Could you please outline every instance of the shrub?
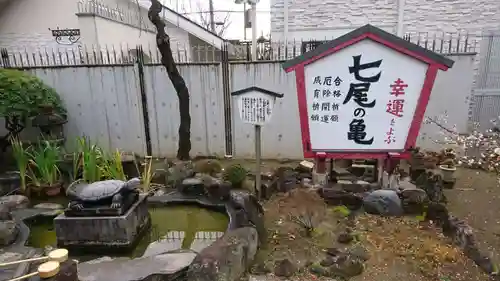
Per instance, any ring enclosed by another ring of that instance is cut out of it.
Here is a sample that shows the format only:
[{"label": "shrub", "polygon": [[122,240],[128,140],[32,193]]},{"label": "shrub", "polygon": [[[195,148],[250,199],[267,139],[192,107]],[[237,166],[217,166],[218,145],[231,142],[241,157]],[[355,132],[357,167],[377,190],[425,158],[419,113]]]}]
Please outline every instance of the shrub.
[{"label": "shrub", "polygon": [[0,69],[0,116],[5,118],[11,121],[16,120],[24,125],[28,118],[36,116],[40,111],[40,106],[45,105],[50,105],[54,108],[54,112],[62,116],[66,116],[66,111],[60,98],[56,91],[52,88],[48,86],[40,79],[26,72],[9,69]]},{"label": "shrub", "polygon": [[248,172],[247,171],[244,167],[239,164],[234,164],[225,169],[223,175],[223,179],[231,183],[233,187],[237,187],[237,188],[241,187],[246,178]]},{"label": "shrub", "polygon": [[222,171],[222,166],[219,161],[212,159],[204,159],[196,162],[195,163],[195,172],[199,173],[208,174],[212,176],[216,175]]}]

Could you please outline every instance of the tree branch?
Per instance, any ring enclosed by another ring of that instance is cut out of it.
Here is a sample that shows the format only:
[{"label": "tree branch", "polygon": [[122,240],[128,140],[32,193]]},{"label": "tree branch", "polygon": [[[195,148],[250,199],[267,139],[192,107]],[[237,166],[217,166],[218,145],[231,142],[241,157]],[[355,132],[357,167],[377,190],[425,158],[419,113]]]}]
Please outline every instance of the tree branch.
[{"label": "tree branch", "polygon": [[173,85],[178,97],[179,105],[180,120],[179,129],[177,159],[182,160],[189,160],[191,147],[190,133],[191,121],[190,110],[189,106],[190,102],[189,91],[185,82],[178,70],[174,60],[170,44],[170,38],[165,31],[165,24],[160,15],[163,7],[159,0],[151,0],[151,6],[148,12],[148,18],[155,26],[157,30],[156,39],[157,46],[161,56],[161,63],[166,69],[169,78]]}]

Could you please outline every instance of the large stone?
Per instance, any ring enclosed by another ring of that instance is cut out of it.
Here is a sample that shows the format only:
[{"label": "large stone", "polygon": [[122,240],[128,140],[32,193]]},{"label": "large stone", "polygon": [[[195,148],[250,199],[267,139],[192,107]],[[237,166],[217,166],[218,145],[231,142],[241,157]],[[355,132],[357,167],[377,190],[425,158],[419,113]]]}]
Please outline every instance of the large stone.
[{"label": "large stone", "polygon": [[177,278],[185,273],[185,269],[191,264],[197,253],[187,252],[180,252],[166,253],[158,255],[133,259],[131,260],[122,258],[114,259],[107,257],[102,258],[84,263],[79,264],[78,271],[79,281],[140,281],[144,280],[151,281],[178,280]]},{"label": "large stone", "polygon": [[359,209],[363,204],[363,200],[361,196],[344,191],[336,190],[332,188],[319,188],[318,191],[319,195],[324,199],[327,204],[336,206],[340,205],[344,205],[350,209]]},{"label": "large stone", "polygon": [[16,209],[27,208],[30,202],[29,200],[26,196],[20,195],[10,195],[6,196],[0,197],[0,205],[8,206],[6,207],[11,211]]},{"label": "large stone", "polygon": [[12,218],[10,211],[10,208],[6,205],[0,205],[0,221],[9,220],[13,219]]},{"label": "large stone", "polygon": [[11,244],[15,241],[17,236],[19,232],[19,229],[15,221],[0,221],[0,246],[6,246]]},{"label": "large stone", "polygon": [[376,190],[366,196],[363,200],[363,204],[365,211],[371,214],[374,214],[386,216],[399,216],[403,214],[403,210],[401,201],[396,191],[392,190]]},{"label": "large stone", "polygon": [[68,217],[63,214],[56,217],[54,221],[58,245],[62,247],[71,248],[82,248],[86,249],[91,248],[106,250],[112,248],[128,248],[133,246],[142,233],[150,224],[150,217],[147,206],[146,195],[141,195],[136,203],[123,216],[109,217]]},{"label": "large stone", "polygon": [[167,171],[167,186],[172,187],[174,187],[181,183],[184,179],[193,177],[195,174],[193,163],[190,161],[181,161],[176,163],[172,163],[172,165]]},{"label": "large stone", "polygon": [[284,259],[275,262],[274,274],[280,277],[284,277],[288,278],[294,275],[297,270],[297,266],[288,259]]},{"label": "large stone", "polygon": [[[0,251],[0,263],[6,263],[26,259],[28,259],[40,256],[41,252],[33,248],[20,246],[11,248],[6,251]],[[8,280],[22,276],[28,273],[30,268],[30,263],[28,262],[14,265],[6,266],[1,267],[0,272],[0,280]]]},{"label": "large stone", "polygon": [[187,280],[192,281],[236,281],[244,274],[251,264],[255,256],[258,246],[258,234],[254,227],[244,227],[228,231],[225,235],[210,246],[201,251],[199,255],[194,260],[188,270],[187,276]]},{"label": "large stone", "polygon": [[264,225],[264,211],[262,205],[258,201],[255,196],[251,194],[246,191],[231,191],[230,199],[226,207],[231,209],[229,211],[234,213],[235,215],[233,220],[231,220],[230,228],[233,229],[249,226],[255,227],[258,233],[260,244],[264,245],[267,240],[267,230]]},{"label": "large stone", "polygon": [[203,179],[195,178],[186,178],[188,179],[184,179],[181,183],[177,185],[177,190],[181,193],[186,195],[195,196],[203,196],[205,193],[205,186],[202,180]]}]

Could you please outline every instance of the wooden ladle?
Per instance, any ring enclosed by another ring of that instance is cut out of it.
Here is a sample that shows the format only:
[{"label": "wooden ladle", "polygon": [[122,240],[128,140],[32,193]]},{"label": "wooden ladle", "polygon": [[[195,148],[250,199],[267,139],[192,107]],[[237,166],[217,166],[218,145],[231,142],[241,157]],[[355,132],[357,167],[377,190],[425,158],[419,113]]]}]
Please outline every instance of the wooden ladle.
[{"label": "wooden ladle", "polygon": [[61,263],[67,260],[69,254],[67,249],[58,249],[51,251],[47,256],[43,257],[34,258],[16,261],[4,263],[0,263],[0,267],[3,267],[17,264],[26,262],[41,261],[45,260],[54,261],[60,263]]},{"label": "wooden ladle", "polygon": [[56,261],[48,261],[38,266],[37,272],[35,272],[22,276],[12,279],[6,281],[17,281],[25,279],[34,276],[38,275],[42,279],[50,278],[55,276],[59,273],[60,267],[60,263]]}]

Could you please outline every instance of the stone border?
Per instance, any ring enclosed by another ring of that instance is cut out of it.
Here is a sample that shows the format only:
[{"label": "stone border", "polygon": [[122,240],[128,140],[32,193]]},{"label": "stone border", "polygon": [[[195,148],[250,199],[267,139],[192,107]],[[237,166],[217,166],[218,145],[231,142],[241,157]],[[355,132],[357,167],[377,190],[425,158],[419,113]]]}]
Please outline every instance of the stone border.
[{"label": "stone border", "polygon": [[[485,253],[479,249],[476,237],[473,232],[473,228],[463,220],[450,214],[445,204],[431,202],[427,207],[425,220],[429,220],[433,221],[434,225],[441,228],[443,235],[452,239],[452,243],[461,249],[465,255],[470,259],[480,268],[491,277],[495,280],[500,280],[500,275],[498,275],[498,266],[491,260],[490,255]],[[440,183],[433,182],[432,188],[426,188],[426,186],[418,186],[415,181],[415,186],[424,190],[428,196],[435,196],[438,198],[444,198],[444,194],[443,190],[445,185],[436,186]],[[429,177],[427,177],[424,185],[429,183]],[[432,174],[427,173],[428,176],[432,176],[436,175],[433,171]]]}]

